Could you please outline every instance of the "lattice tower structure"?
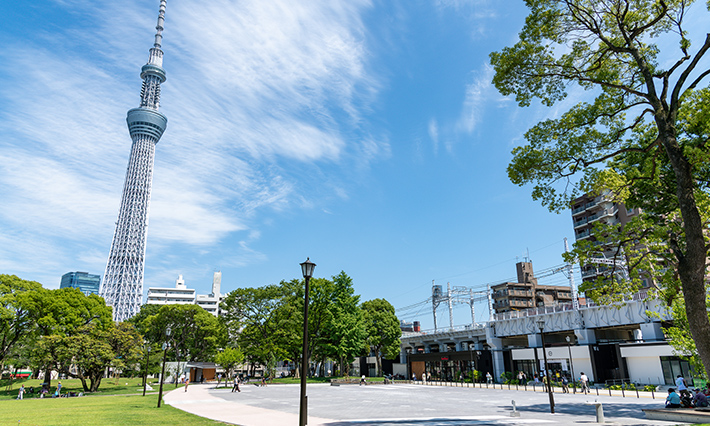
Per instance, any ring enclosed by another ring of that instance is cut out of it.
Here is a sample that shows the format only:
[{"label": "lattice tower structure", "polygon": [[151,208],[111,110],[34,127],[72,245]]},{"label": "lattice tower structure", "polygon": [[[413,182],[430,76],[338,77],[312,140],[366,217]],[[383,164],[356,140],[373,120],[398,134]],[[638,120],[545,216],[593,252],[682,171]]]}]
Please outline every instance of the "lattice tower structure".
[{"label": "lattice tower structure", "polygon": [[167,126],[167,118],[159,110],[161,84],[167,79],[163,66],[163,53],[161,47],[166,5],[166,0],[161,0],[154,44],[150,50],[148,63],[143,66],[140,75],[143,80],[140,106],[127,112],[127,122],[132,142],[132,146],[126,174],[120,209],[100,293],[108,305],[113,307],[113,321],[123,321],[133,316],[140,310],[143,294],[143,282],[149,210],[154,163],[155,148]]}]

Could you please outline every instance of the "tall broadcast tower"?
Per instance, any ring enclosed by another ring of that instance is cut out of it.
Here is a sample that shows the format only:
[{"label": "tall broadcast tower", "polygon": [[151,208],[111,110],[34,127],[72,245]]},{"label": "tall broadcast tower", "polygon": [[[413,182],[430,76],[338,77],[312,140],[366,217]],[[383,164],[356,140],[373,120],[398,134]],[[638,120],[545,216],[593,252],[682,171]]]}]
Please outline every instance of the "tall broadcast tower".
[{"label": "tall broadcast tower", "polygon": [[167,127],[167,118],[159,112],[160,86],[166,79],[166,74],[162,67],[163,53],[161,46],[166,0],[161,0],[154,44],[150,51],[148,63],[142,67],[141,76],[143,80],[140,106],[127,112],[127,122],[132,141],[132,147],[127,169],[120,209],[100,293],[108,305],[113,307],[113,321],[123,321],[133,316],[140,310],[143,293],[143,281],[146,241],[154,161],[155,147]]}]

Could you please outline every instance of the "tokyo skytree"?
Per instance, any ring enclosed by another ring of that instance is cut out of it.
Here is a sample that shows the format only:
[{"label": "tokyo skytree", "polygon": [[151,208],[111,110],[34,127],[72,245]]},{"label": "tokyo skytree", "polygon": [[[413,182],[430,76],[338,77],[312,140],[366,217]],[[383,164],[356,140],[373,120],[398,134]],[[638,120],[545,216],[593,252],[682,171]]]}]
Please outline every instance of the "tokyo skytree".
[{"label": "tokyo skytree", "polygon": [[155,148],[167,125],[167,118],[159,112],[160,86],[166,79],[166,74],[162,67],[163,53],[161,46],[166,0],[161,0],[154,44],[150,50],[148,63],[142,67],[140,76],[143,80],[140,106],[128,111],[126,118],[132,142],[132,147],[127,169],[120,209],[100,293],[108,305],[113,307],[113,321],[124,321],[136,314],[140,309],[142,300],[146,242]]}]

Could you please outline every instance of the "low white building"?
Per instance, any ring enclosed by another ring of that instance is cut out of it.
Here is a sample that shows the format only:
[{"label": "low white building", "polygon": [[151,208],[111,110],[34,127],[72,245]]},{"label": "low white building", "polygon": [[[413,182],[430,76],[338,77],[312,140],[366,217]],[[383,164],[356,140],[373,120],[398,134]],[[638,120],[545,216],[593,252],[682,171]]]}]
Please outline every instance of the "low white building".
[{"label": "low white building", "polygon": [[225,296],[220,293],[221,285],[221,271],[214,272],[212,287],[212,292],[209,294],[196,294],[196,290],[187,288],[182,275],[179,275],[176,281],[175,287],[166,288],[162,287],[150,287],[148,291],[147,300],[147,304],[167,305],[168,304],[196,304],[215,316],[219,316],[219,305]]},{"label": "low white building", "polygon": [[194,304],[196,297],[195,290],[187,288],[182,275],[179,275],[174,288],[150,287],[148,291],[147,300],[147,304],[156,304],[160,305],[175,304]]}]

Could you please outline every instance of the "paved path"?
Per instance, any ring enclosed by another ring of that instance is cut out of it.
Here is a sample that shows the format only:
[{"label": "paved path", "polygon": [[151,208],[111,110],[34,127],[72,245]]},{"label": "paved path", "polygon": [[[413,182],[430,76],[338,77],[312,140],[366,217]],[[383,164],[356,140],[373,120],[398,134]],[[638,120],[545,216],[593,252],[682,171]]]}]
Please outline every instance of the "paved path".
[{"label": "paved path", "polygon": [[[355,385],[332,386],[320,384],[309,384],[307,390],[309,402],[308,426],[463,426],[486,425],[547,425],[596,424],[595,407],[589,404],[597,400],[602,403],[607,424],[634,425],[675,425],[679,423],[646,420],[641,409],[663,407],[663,400],[656,400],[602,396],[555,394],[556,414],[550,414],[548,394],[521,391],[427,386],[408,384],[359,386]],[[299,401],[299,385],[271,385],[267,387],[244,385],[241,393],[233,393],[227,388],[215,389],[213,384],[205,385],[191,385],[186,393],[180,388],[165,395],[165,402],[182,410],[222,422],[244,426],[282,426],[298,424]],[[511,417],[511,400],[515,400],[521,417]]]}]

